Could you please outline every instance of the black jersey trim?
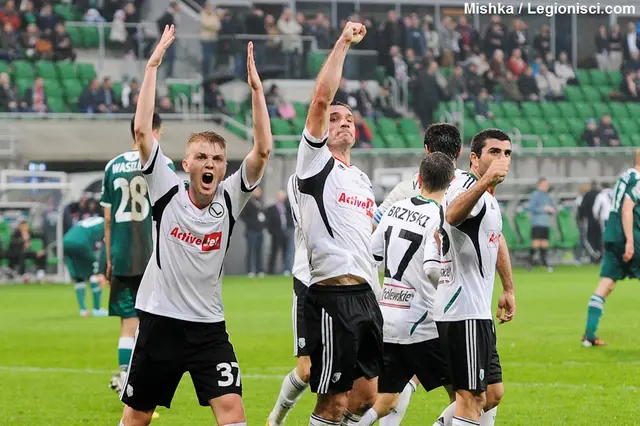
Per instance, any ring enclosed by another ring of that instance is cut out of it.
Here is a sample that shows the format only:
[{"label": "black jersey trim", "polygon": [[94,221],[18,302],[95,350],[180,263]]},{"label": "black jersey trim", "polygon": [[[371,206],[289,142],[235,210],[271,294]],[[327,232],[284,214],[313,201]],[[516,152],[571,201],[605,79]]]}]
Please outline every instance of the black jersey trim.
[{"label": "black jersey trim", "polygon": [[158,147],[155,151],[155,153],[151,162],[149,166],[142,169],[142,173],[146,175],[148,175],[152,173],[160,150],[159,145]]},{"label": "black jersey trim", "polygon": [[315,175],[305,179],[298,178],[298,186],[300,193],[310,195],[316,202],[319,213],[329,235],[334,238],[333,232],[329,223],[323,197],[326,181],[334,166],[335,162],[335,158],[331,157],[323,169]]},{"label": "black jersey trim", "polygon": [[160,229],[162,216],[165,209],[169,203],[178,192],[179,188],[179,185],[175,185],[154,203],[152,207],[152,217],[156,224],[156,260],[158,268],[161,269],[160,252],[159,245],[160,239]]},{"label": "black jersey trim", "polygon": [[327,137],[323,138],[320,142],[313,142],[309,140],[306,135],[303,134],[303,138],[305,139],[306,143],[310,145],[312,147],[318,149],[323,147],[326,143],[328,138]]},{"label": "black jersey trim", "polygon": [[228,192],[224,189],[224,197],[226,208],[227,206],[229,221],[229,231],[227,239],[227,243],[225,251],[219,273],[219,277],[221,276],[223,269],[224,263],[224,259],[229,249],[231,238],[236,221],[234,218],[233,214],[231,198]]},{"label": "black jersey trim", "polygon": [[380,262],[384,260],[385,259],[381,256],[374,254],[373,256],[375,261],[376,261]]},{"label": "black jersey trim", "polygon": [[461,224],[457,226],[458,230],[466,234],[471,240],[477,255],[478,261],[478,265],[480,274],[484,279],[484,273],[482,265],[482,260],[480,247],[479,242],[479,235],[481,223],[486,213],[487,208],[485,202],[480,212],[475,217],[467,219]]},{"label": "black jersey trim", "polygon": [[240,171],[241,191],[245,193],[249,193],[253,192],[258,185],[259,181],[255,183],[253,187],[248,187],[245,182],[244,178],[245,172],[245,164],[244,162],[241,164]]}]

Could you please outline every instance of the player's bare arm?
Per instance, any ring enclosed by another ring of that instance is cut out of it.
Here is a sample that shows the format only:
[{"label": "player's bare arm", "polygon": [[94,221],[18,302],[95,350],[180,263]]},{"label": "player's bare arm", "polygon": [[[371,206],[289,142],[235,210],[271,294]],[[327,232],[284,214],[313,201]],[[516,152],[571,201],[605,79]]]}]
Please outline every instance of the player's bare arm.
[{"label": "player's bare arm", "polygon": [[318,75],[314,89],[305,125],[312,137],[319,139],[324,137],[328,129],[329,117],[329,107],[334,98],[336,92],[339,87],[344,63],[346,56],[350,47],[360,42],[366,34],[366,27],[361,24],[348,21],[340,37],[335,44],[326,61]]},{"label": "player's bare arm", "polygon": [[457,226],[466,220],[484,193],[491,188],[495,188],[504,178],[508,172],[509,164],[508,160],[494,160],[484,174],[471,188],[454,199],[447,208],[445,219],[451,226]]},{"label": "player's bare arm", "polygon": [[112,266],[111,259],[111,207],[104,207],[104,237],[105,241],[106,261],[106,280],[109,281],[111,280],[111,272]]},{"label": "player's bare arm", "polygon": [[138,103],[136,109],[134,125],[134,130],[136,142],[138,144],[141,164],[146,164],[151,154],[153,147],[152,125],[155,103],[157,76],[157,70],[168,47],[172,44],[175,39],[175,27],[173,26],[166,26],[160,40],[148,61],[146,66],[142,84],[141,84]]},{"label": "player's bare arm", "polygon": [[498,301],[498,308],[496,316],[500,321],[502,323],[511,321],[515,315],[516,309],[515,299],[513,278],[510,257],[508,246],[506,240],[502,234],[499,239],[499,245],[496,268],[501,280],[503,288],[503,292]]},{"label": "player's bare arm", "polygon": [[625,196],[622,207],[621,216],[622,225],[625,238],[625,251],[622,259],[626,262],[628,262],[633,258],[634,252],[633,220],[633,216],[634,204],[633,200],[629,196]]},{"label": "player's bare arm", "polygon": [[248,83],[251,90],[254,140],[253,148],[247,156],[245,161],[246,173],[250,186],[252,186],[262,177],[273,146],[273,139],[270,126],[270,121],[267,107],[262,84],[258,73],[256,67],[253,54],[253,42],[248,43],[247,62]]}]

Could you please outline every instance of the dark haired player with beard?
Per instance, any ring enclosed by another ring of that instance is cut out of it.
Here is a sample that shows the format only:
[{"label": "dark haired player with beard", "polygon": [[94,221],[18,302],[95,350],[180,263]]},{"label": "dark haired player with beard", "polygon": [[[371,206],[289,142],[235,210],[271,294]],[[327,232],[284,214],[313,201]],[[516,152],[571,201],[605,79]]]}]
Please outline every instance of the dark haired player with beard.
[{"label": "dark haired player with beard", "polygon": [[184,373],[190,373],[200,405],[210,406],[219,426],[247,426],[241,397],[242,389],[239,365],[226,331],[221,294],[221,278],[223,263],[235,223],[251,192],[260,182],[272,148],[269,118],[261,82],[255,66],[252,43],[248,43],[247,70],[252,99],[254,145],[237,172],[225,179],[227,164],[225,139],[211,131],[192,134],[186,144],[186,154],[182,164],[189,177],[189,187],[164,163],[161,147],[153,135],[152,122],[155,98],[157,70],[165,53],[174,40],[175,28],[167,26],[146,67],[134,123],[135,134],[152,205],[151,212],[155,227],[154,252],[142,279],[135,307],[142,312],[131,362],[121,394],[125,407],[121,425],[126,426],[148,425],[156,405],[170,407],[174,393]]}]

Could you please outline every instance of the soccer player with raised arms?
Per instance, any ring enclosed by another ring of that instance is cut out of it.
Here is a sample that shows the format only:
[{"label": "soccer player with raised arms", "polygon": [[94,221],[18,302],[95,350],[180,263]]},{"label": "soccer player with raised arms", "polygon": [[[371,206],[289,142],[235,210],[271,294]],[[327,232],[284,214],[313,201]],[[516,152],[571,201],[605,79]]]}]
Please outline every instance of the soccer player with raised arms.
[{"label": "soccer player with raised arms", "polygon": [[247,426],[242,400],[242,388],[239,363],[226,331],[222,302],[221,279],[223,263],[235,224],[252,191],[260,182],[272,150],[272,136],[262,85],[255,66],[252,43],[248,44],[247,64],[248,82],[251,89],[254,136],[253,147],[237,171],[225,179],[227,164],[225,139],[211,131],[192,134],[187,141],[183,168],[189,175],[189,185],[185,184],[166,163],[160,146],[153,136],[153,117],[158,66],[175,37],[175,27],[166,27],[159,42],[147,63],[134,122],[135,137],[139,147],[142,172],[147,182],[155,231],[154,250],[141,282],[135,308],[142,312],[131,361],[121,393],[121,400],[126,404],[121,421],[122,426],[147,426],[157,405],[170,407],[175,391],[184,373],[189,371],[200,405],[211,407],[217,423],[222,426]]}]

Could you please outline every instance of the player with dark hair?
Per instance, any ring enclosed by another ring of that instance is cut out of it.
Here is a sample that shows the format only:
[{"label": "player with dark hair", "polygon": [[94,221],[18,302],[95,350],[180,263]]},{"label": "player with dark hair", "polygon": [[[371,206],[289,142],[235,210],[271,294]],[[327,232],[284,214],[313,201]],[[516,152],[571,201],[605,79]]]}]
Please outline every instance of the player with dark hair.
[{"label": "player with dark hair", "polygon": [[481,418],[482,412],[493,407],[487,407],[487,394],[499,395],[498,402],[503,394],[502,373],[496,346],[496,338],[491,305],[495,271],[499,272],[504,290],[499,300],[497,317],[503,322],[511,321],[515,313],[515,300],[511,271],[500,265],[506,258],[499,256],[499,251],[508,250],[502,232],[502,218],[499,204],[493,195],[498,184],[502,182],[508,171],[511,159],[511,140],[507,134],[497,129],[487,129],[475,135],[471,143],[471,172],[455,179],[446,191],[442,204],[444,217],[440,233],[442,253],[442,271],[435,299],[435,318],[443,352],[449,368],[449,378],[456,395],[452,426],[464,426],[495,423],[495,416]]},{"label": "player with dark hair", "polygon": [[[117,354],[119,373],[111,378],[110,387],[119,393],[126,375],[134,344],[134,338],[138,323],[135,301],[142,277],[153,250],[151,206],[146,182],[142,174],[139,153],[134,131],[135,115],[131,120],[131,132],[134,148],[115,157],[106,164],[102,186],[102,194],[100,203],[104,209],[104,231],[107,263],[106,270],[106,277],[110,284],[109,315],[120,318],[120,336],[118,341]],[[162,121],[158,114],[154,112],[152,122],[152,133],[154,138],[159,141],[162,133]],[[166,164],[175,170],[173,162],[165,157]]]},{"label": "player with dark hair", "polygon": [[421,162],[419,173],[420,195],[398,201],[388,209],[372,236],[372,254],[376,261],[384,261],[384,288],[379,302],[384,318],[384,370],[379,379],[379,393],[374,407],[367,411],[358,426],[370,426],[393,410],[402,391],[415,374],[427,391],[449,384],[447,366],[442,353],[433,316],[433,302],[440,274],[440,254],[436,236],[441,221],[440,202],[444,193],[454,176],[455,168],[452,159],[444,153],[435,152],[425,156]]},{"label": "player with dark hair", "polygon": [[143,174],[147,183],[155,232],[153,253],[142,279],[134,307],[142,313],[130,364],[121,394],[121,400],[126,404],[121,422],[123,426],[148,425],[158,404],[169,408],[175,392],[184,373],[190,373],[200,405],[211,407],[217,423],[222,426],[247,426],[242,400],[242,388],[239,364],[227,334],[221,297],[222,269],[234,226],[253,189],[260,183],[272,149],[270,125],[263,89],[254,61],[252,42],[248,44],[247,65],[248,81],[251,91],[254,137],[253,147],[237,171],[225,179],[227,168],[226,141],[212,130],[193,134],[188,139],[182,166],[189,175],[188,185],[164,162],[161,148],[153,133],[153,115],[156,91],[157,70],[165,53],[175,39],[175,28],[167,26],[146,67],[134,123],[135,140],[138,144]]}]

